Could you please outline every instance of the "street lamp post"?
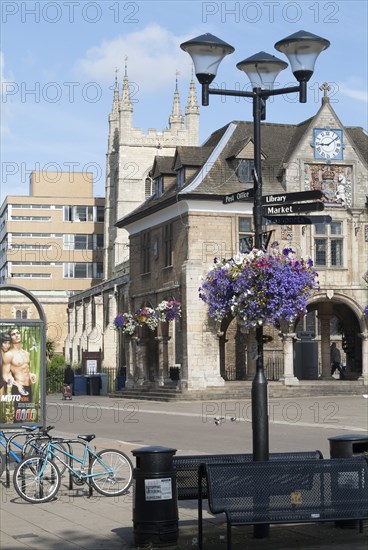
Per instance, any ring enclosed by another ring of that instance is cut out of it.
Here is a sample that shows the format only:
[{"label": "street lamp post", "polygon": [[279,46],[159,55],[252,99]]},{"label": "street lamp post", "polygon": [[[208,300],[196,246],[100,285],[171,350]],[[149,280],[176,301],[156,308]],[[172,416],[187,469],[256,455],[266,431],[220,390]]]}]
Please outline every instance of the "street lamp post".
[{"label": "street lamp post", "polygon": [[[255,239],[255,248],[263,249],[262,186],[261,145],[261,121],[266,119],[266,101],[271,96],[295,92],[299,92],[299,102],[305,103],[307,99],[307,83],[311,78],[318,55],[330,45],[330,41],[305,31],[300,31],[276,43],[275,48],[287,56],[299,85],[292,87],[273,89],[276,76],[289,65],[286,62],[264,52],[257,53],[237,64],[237,68],[247,74],[252,86],[252,92],[233,90],[222,90],[208,88],[216,75],[219,64],[225,56],[234,52],[234,47],[208,33],[181,44],[181,48],[192,57],[197,78],[202,86],[202,106],[209,106],[209,94],[252,98],[253,106],[254,154],[254,202],[253,215]],[[257,351],[256,372],[252,385],[252,412],[253,460],[269,460],[269,444],[267,380],[264,372],[263,349],[263,327],[260,323],[256,328]]]}]

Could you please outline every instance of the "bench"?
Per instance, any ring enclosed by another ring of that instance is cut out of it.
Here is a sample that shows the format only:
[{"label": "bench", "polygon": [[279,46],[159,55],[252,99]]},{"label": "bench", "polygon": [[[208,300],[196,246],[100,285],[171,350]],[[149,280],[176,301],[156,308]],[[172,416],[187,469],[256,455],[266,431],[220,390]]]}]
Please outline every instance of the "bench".
[{"label": "bench", "polygon": [[[177,488],[178,500],[198,499],[198,474],[199,466],[203,463],[223,463],[246,462],[250,462],[254,459],[252,454],[224,454],[222,455],[177,455],[173,456],[173,468],[176,472],[177,476]],[[323,454],[317,450],[315,451],[289,452],[279,453],[270,453],[269,460],[289,460],[312,459],[323,459]],[[206,498],[206,479],[203,477],[202,498]]]},{"label": "bench", "polygon": [[319,460],[304,460],[292,461],[278,460],[253,462],[205,464],[200,465],[198,480],[198,538],[199,548],[203,549],[203,526],[202,513],[203,507],[202,478],[206,478],[208,505],[213,514],[225,513],[227,524],[227,550],[232,548],[231,527],[238,525],[273,524],[303,523],[335,521],[358,521],[361,533],[363,528],[363,519],[368,519],[368,461],[366,457],[357,457]]}]

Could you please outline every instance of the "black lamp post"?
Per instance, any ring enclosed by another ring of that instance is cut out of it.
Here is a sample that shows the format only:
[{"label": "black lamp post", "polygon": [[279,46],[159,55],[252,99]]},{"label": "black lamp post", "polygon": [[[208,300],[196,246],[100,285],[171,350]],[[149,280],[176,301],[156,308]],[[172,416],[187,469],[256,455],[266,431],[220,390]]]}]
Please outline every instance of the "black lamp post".
[{"label": "black lamp post", "polygon": [[[208,33],[181,44],[181,48],[191,55],[194,65],[196,75],[202,86],[202,105],[208,106],[210,94],[253,98],[254,150],[254,207],[253,211],[255,238],[255,248],[263,249],[262,188],[261,147],[261,122],[266,116],[266,100],[271,96],[295,92],[299,92],[299,102],[305,103],[307,98],[307,83],[313,74],[315,62],[319,54],[330,46],[330,41],[305,31],[300,31],[274,44],[275,48],[287,56],[296,79],[300,85],[292,87],[273,89],[274,82],[279,72],[289,66],[286,62],[264,52],[261,52],[246,59],[237,64],[237,68],[246,73],[252,85],[252,92],[246,92],[235,90],[219,90],[209,88],[209,84],[214,80],[219,64],[226,55],[234,52],[234,48],[220,39]],[[263,327],[259,324],[256,329],[257,352],[256,373],[252,385],[252,408],[253,460],[267,460],[269,455],[268,410],[267,381],[264,371],[263,350]]]}]

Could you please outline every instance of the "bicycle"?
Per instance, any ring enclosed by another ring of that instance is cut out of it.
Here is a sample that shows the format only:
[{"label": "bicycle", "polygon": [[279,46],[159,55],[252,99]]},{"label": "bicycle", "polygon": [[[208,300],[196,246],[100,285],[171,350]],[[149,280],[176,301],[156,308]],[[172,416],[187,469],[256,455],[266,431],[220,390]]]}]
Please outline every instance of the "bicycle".
[{"label": "bicycle", "polygon": [[[51,437],[48,432],[55,427],[49,426],[45,428],[34,426],[21,426],[19,430],[0,431],[0,445],[5,449],[4,453],[0,455],[0,477],[3,473],[4,469],[6,470],[6,486],[10,487],[10,467],[11,461],[17,463],[21,463],[24,458],[29,455],[39,455],[44,445]],[[25,442],[20,443],[15,440],[21,437],[25,438]],[[65,450],[66,448],[62,443],[58,443],[59,446]],[[60,472],[62,473],[65,471],[65,467]],[[38,427],[38,431],[36,434],[35,432]],[[5,458],[3,460],[3,454]]]},{"label": "bicycle", "polygon": [[[127,493],[132,483],[133,473],[133,467],[130,459],[123,452],[112,449],[106,449],[97,453],[93,451],[89,444],[95,437],[94,433],[86,435],[78,435],[76,439],[62,439],[58,441],[69,445],[69,451],[64,451],[58,446],[58,442],[51,440],[46,444],[42,455],[27,457],[16,467],[13,478],[14,486],[19,496],[30,503],[44,503],[53,499],[59,490],[61,481],[61,474],[56,462],[61,462],[69,471],[71,478],[76,485],[82,485],[88,481],[90,488],[90,493],[93,489],[105,496],[119,496]],[[76,443],[83,445],[83,456],[79,459],[70,449],[71,445]],[[79,470],[75,469],[74,463],[78,464]],[[64,459],[60,457],[64,454]],[[73,488],[71,483],[69,488]]]}]

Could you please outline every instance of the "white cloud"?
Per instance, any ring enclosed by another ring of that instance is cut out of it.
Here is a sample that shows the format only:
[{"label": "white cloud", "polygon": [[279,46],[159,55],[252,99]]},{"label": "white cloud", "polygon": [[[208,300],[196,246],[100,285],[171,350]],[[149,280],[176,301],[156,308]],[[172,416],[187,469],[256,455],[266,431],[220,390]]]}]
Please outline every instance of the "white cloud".
[{"label": "white cloud", "polygon": [[343,81],[339,83],[339,91],[343,94],[354,99],[364,102],[368,102],[368,95],[367,91],[362,84],[361,79],[350,77],[347,81],[343,82]]},{"label": "white cloud", "polygon": [[169,83],[173,83],[176,72],[180,66],[181,73],[186,72],[185,76],[189,76],[191,71],[191,62],[185,53],[181,51],[179,45],[187,38],[183,36],[179,37],[157,24],[150,24],[142,30],[118,37],[109,41],[103,41],[100,45],[89,49],[84,58],[77,61],[74,68],[77,75],[85,77],[106,83],[113,83],[115,76],[115,69],[119,68],[118,80],[122,80],[124,69],[125,60],[127,56],[128,74],[130,82],[136,82],[147,91],[150,90],[155,91],[166,88]]},{"label": "white cloud", "polygon": [[0,100],[2,104],[2,112],[0,128],[0,132],[1,138],[11,134],[10,127],[6,124],[8,120],[11,115],[11,110],[9,104],[9,98],[5,94],[9,93],[13,85],[14,87],[14,79],[12,75],[5,76],[5,71],[4,73],[5,66],[4,55],[2,51],[0,51],[0,81],[1,85],[0,94]]},{"label": "white cloud", "polygon": [[367,102],[368,102],[368,93],[365,91],[350,88],[343,85],[341,85],[340,88],[341,93],[342,93],[347,96],[360,101]]}]

